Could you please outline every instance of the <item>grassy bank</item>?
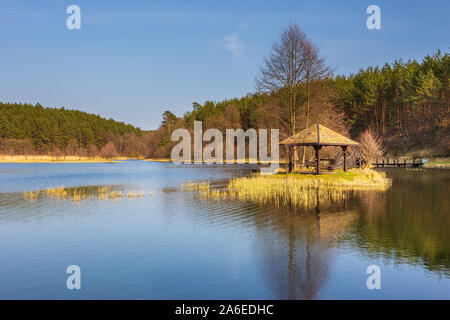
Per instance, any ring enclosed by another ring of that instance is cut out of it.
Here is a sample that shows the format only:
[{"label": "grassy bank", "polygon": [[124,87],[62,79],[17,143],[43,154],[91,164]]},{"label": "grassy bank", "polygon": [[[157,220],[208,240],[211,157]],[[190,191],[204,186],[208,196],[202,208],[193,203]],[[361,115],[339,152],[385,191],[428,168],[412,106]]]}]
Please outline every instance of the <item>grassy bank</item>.
[{"label": "grassy bank", "polygon": [[237,182],[246,184],[267,183],[271,185],[285,182],[288,181],[294,183],[298,186],[309,187],[347,187],[353,189],[362,189],[369,188],[386,189],[390,187],[391,181],[384,172],[366,168],[364,169],[351,169],[346,172],[342,171],[336,171],[332,173],[319,175],[298,173],[280,173],[273,175],[269,175],[263,176],[259,175],[246,178],[238,178],[231,181],[233,183]]},{"label": "grassy bank", "polygon": [[425,163],[424,166],[426,168],[450,168],[450,159],[448,158],[432,158],[434,159],[430,159],[429,162]]}]

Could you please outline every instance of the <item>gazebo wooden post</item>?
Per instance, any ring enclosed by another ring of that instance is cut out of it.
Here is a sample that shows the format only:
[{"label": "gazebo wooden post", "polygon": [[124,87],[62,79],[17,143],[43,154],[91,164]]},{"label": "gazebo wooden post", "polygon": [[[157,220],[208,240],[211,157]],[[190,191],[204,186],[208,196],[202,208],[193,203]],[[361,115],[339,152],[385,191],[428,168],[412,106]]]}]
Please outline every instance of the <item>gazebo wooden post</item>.
[{"label": "gazebo wooden post", "polygon": [[290,145],[288,145],[288,160],[289,158],[288,167],[288,173],[291,173],[293,168],[291,167],[293,167],[292,164],[293,166],[292,159],[292,146]]},{"label": "gazebo wooden post", "polygon": [[316,174],[319,175],[321,174],[320,165],[320,150],[321,146],[317,145],[314,146],[315,151],[316,163]]},{"label": "gazebo wooden post", "polygon": [[343,151],[343,161],[344,161],[343,163],[344,171],[347,171],[347,159],[346,154],[347,146],[341,146]]}]

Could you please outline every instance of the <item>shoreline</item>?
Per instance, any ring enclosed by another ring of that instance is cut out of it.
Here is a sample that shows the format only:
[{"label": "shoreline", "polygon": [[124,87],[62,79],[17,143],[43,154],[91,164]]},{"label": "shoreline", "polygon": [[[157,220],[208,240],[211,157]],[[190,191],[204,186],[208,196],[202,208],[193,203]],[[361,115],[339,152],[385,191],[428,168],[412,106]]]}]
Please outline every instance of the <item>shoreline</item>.
[{"label": "shoreline", "polygon": [[[133,157],[114,157],[110,159],[99,157],[64,156],[60,157],[44,155],[0,155],[0,163],[105,163],[118,162],[126,160],[137,160],[151,162],[171,162],[171,159],[167,158],[155,158]],[[446,158],[438,158],[424,164],[422,168],[450,169],[450,161]],[[235,160],[231,163],[224,161],[223,164],[238,164],[238,160]],[[269,163],[268,161],[257,161],[257,164],[264,164]],[[286,164],[286,160],[280,160],[278,164]],[[202,164],[208,164],[208,162],[202,162]],[[248,164],[248,160],[247,158],[245,163]]]},{"label": "shoreline", "polygon": [[128,158],[121,157],[110,159],[99,157],[88,157],[70,156],[60,157],[40,155],[17,155],[13,156],[5,155],[0,155],[0,163],[98,163],[115,162],[118,160],[127,160]]}]

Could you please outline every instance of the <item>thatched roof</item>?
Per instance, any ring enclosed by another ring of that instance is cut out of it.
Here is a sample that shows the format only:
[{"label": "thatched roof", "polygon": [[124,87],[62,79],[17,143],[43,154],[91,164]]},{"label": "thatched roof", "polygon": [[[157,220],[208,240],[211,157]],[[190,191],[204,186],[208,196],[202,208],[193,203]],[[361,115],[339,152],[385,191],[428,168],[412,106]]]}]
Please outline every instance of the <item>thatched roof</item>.
[{"label": "thatched roof", "polygon": [[303,130],[279,143],[285,145],[295,145],[312,146],[316,145],[333,146],[354,146],[358,145],[358,143],[320,124],[316,124],[304,130]]}]

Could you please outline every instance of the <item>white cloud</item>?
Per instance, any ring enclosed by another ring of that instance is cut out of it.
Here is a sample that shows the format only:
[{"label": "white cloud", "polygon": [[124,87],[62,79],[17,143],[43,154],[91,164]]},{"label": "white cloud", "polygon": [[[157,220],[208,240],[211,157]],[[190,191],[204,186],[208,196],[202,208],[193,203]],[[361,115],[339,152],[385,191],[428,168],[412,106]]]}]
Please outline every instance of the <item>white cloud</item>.
[{"label": "white cloud", "polygon": [[235,57],[239,57],[242,55],[243,51],[243,44],[238,33],[232,33],[223,37],[224,45],[223,43],[224,48],[228,51]]}]

